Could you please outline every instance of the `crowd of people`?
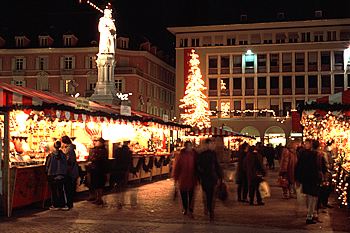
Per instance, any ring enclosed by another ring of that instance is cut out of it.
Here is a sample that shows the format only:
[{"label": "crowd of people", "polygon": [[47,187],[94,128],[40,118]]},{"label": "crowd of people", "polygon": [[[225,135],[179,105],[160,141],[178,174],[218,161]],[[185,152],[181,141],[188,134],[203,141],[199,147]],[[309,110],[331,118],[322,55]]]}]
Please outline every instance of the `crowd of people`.
[{"label": "crowd of people", "polygon": [[[252,147],[247,143],[242,144],[237,153],[238,160],[236,172],[237,201],[251,205],[264,205],[259,188],[267,169],[275,170],[275,160],[279,162],[279,173],[278,183],[282,190],[282,199],[296,199],[301,192],[306,196],[307,204],[307,213],[306,224],[314,224],[319,222],[318,214],[320,208],[332,208],[328,203],[328,199],[332,191],[332,156],[329,144],[321,144],[316,140],[306,139],[303,144],[298,140],[290,141],[286,147],[279,146],[274,149],[271,145],[263,146],[261,142]],[[208,137],[204,142],[202,147],[194,148],[192,142],[188,141],[184,143],[184,147],[175,159],[174,172],[174,179],[181,195],[183,214],[193,217],[195,191],[197,185],[201,185],[203,192],[204,214],[209,216],[209,219],[213,220],[216,193],[217,189],[223,182],[223,171],[218,160],[215,148],[215,141]],[[111,169],[107,171],[108,152],[103,138],[98,138],[93,141],[94,147],[90,150],[90,154],[86,168],[87,173],[86,184],[88,186],[90,195],[88,200],[97,205],[103,205],[102,197],[106,182],[106,173],[111,172],[109,183],[113,190],[122,195],[128,182],[129,170],[132,163],[132,152],[129,148],[129,141],[115,147],[113,155],[115,159]],[[73,199],[79,175],[79,169],[76,159],[75,146],[69,137],[65,136],[54,143],[54,151],[48,155],[45,164],[51,196],[52,205],[49,209],[57,209],[68,210],[73,208]],[[122,197],[118,197],[118,208],[122,208]],[[264,166],[264,158],[266,158],[266,166]]]}]

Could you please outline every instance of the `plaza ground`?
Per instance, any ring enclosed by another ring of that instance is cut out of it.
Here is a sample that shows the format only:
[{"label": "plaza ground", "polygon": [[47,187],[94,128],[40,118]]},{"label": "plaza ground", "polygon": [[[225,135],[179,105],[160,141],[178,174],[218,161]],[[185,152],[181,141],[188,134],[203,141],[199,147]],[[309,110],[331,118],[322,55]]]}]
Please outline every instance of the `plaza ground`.
[{"label": "plaza ground", "polygon": [[[313,225],[305,225],[305,218],[306,211],[304,201],[295,199],[283,200],[280,188],[276,186],[277,172],[270,171],[266,179],[271,185],[272,196],[265,200],[265,206],[251,206],[236,202],[236,186],[232,179],[234,175],[232,168],[226,170],[227,183],[229,188],[229,200],[223,203],[217,199],[215,214],[215,221],[209,222],[208,217],[203,214],[202,194],[199,188],[197,189],[194,219],[181,215],[180,197],[174,198],[174,183],[172,179],[163,180],[136,187],[129,188],[124,194],[124,207],[120,210],[117,204],[118,194],[110,193],[104,196],[105,205],[101,206],[96,206],[84,200],[86,194],[79,194],[79,200],[71,211],[56,211],[44,210],[34,206],[29,208],[14,211],[13,218],[0,218],[0,232],[95,232],[111,232],[170,233],[191,232],[249,232],[254,233],[259,232],[266,233],[289,232],[350,232],[350,211],[346,209],[341,209],[336,206],[331,209],[321,210],[320,217],[321,223]],[[335,204],[333,198],[330,204]]]}]

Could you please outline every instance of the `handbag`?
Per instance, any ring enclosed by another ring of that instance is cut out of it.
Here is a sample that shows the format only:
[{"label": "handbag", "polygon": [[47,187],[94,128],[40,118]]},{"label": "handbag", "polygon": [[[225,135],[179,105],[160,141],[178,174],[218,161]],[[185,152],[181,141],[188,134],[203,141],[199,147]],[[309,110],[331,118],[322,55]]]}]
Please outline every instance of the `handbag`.
[{"label": "handbag", "polygon": [[289,182],[288,181],[285,177],[279,176],[277,182],[279,187],[286,188],[289,186]]},{"label": "handbag", "polygon": [[263,180],[265,181],[262,181],[259,185],[259,191],[261,195],[262,198],[266,198],[271,197],[271,192],[270,187],[267,181]]},{"label": "handbag", "polygon": [[218,187],[218,194],[217,192],[218,198],[222,201],[226,201],[228,197],[227,185],[225,183],[221,182]]}]

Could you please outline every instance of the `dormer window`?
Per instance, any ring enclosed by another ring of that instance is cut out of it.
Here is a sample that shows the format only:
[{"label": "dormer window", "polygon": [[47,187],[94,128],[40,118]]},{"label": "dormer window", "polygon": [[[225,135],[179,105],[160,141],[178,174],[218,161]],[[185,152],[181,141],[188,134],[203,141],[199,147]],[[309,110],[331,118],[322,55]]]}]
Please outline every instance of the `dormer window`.
[{"label": "dormer window", "polygon": [[277,15],[277,19],[280,20],[284,20],[285,18],[285,13],[283,12],[278,12]]},{"label": "dormer window", "polygon": [[72,45],[72,36],[68,35],[64,35],[63,39],[64,41],[64,46],[67,47],[71,47]]},{"label": "dormer window", "polygon": [[240,17],[240,21],[242,22],[246,22],[247,20],[247,14],[241,14]]},{"label": "dormer window", "polygon": [[25,37],[23,36],[19,36],[21,37],[15,37],[16,45],[17,49],[18,48],[24,47],[24,43]]},{"label": "dormer window", "polygon": [[41,36],[40,35],[39,40],[40,47],[48,47],[48,36]]}]

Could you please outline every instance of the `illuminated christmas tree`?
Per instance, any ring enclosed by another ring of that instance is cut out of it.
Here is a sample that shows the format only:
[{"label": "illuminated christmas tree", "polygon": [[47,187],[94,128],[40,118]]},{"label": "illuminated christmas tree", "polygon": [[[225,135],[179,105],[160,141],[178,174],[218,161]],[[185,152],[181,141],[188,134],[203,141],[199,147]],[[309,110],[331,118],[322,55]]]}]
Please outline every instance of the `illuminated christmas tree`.
[{"label": "illuminated christmas tree", "polygon": [[200,129],[204,128],[208,128],[212,125],[209,118],[210,112],[208,109],[208,102],[206,101],[207,97],[203,92],[207,89],[204,85],[204,81],[202,78],[201,72],[199,66],[200,63],[198,54],[195,53],[195,50],[192,50],[191,53],[190,67],[184,98],[179,101],[182,103],[179,107],[183,110],[181,117],[183,123]]}]

